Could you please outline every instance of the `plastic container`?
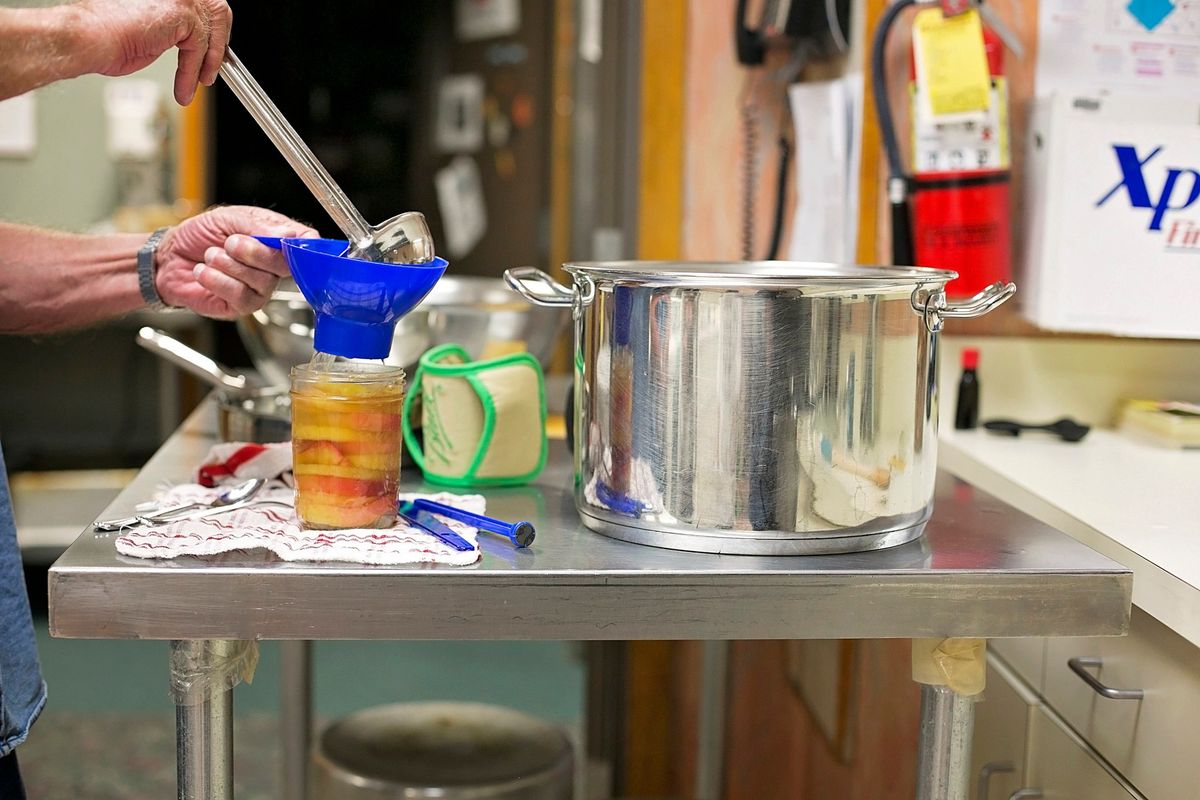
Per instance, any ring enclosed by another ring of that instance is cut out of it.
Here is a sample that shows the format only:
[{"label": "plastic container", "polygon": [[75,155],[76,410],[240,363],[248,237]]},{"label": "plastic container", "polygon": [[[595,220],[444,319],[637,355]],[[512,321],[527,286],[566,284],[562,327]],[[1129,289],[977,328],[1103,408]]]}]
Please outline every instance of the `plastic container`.
[{"label": "plastic container", "polygon": [[385,528],[395,523],[402,445],[401,417],[405,388],[404,369],[375,362],[338,361],[327,364],[315,362],[294,367],[291,372],[293,463],[296,482],[296,512],[307,529]]}]

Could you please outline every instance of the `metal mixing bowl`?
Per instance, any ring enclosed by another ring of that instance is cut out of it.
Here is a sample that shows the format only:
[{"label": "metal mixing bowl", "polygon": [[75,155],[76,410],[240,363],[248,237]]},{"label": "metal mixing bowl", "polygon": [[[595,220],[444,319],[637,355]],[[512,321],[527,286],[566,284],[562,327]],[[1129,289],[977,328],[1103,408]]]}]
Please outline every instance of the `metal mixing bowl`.
[{"label": "metal mixing bowl", "polygon": [[[450,342],[461,344],[474,359],[528,350],[546,368],[569,318],[569,310],[531,306],[506,287],[501,279],[478,277],[444,276],[425,300],[397,324],[387,363],[404,367],[411,380],[420,356],[431,347]],[[269,384],[288,386],[291,366],[308,361],[313,355],[313,311],[293,283],[286,280],[262,309],[238,320],[238,330],[255,366]]]}]

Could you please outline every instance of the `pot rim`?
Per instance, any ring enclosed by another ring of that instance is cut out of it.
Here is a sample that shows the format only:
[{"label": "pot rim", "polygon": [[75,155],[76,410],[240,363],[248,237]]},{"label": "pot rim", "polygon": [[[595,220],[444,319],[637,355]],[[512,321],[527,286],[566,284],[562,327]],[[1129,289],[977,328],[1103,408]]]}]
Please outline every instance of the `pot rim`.
[{"label": "pot rim", "polygon": [[905,267],[839,264],[830,262],[758,261],[649,261],[628,260],[605,262],[570,262],[563,265],[570,274],[610,280],[633,280],[645,285],[664,286],[735,286],[741,288],[763,288],[768,287],[799,288],[815,285],[827,290],[839,287],[862,289],[901,288],[933,283],[944,284],[959,276],[955,271],[922,267]]}]

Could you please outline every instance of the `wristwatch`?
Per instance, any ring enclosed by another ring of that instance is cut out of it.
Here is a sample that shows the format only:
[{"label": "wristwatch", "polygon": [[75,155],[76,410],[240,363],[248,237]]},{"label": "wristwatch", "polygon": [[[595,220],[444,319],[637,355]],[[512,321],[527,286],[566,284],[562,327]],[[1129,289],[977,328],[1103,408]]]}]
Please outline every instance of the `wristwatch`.
[{"label": "wristwatch", "polygon": [[139,288],[141,296],[151,310],[160,311],[171,308],[162,301],[157,289],[155,280],[157,271],[156,256],[157,249],[163,237],[169,228],[164,226],[155,231],[137,252],[137,267]]}]

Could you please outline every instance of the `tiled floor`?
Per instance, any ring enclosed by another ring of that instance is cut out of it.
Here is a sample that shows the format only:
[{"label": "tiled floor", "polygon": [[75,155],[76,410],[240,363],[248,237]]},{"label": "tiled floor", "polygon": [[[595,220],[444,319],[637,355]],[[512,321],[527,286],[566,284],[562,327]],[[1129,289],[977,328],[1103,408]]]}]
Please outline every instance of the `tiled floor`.
[{"label": "tiled floor", "polygon": [[[47,710],[19,755],[32,799],[85,798],[92,800],[161,798],[174,796],[174,716],[167,689],[166,646],[164,642],[51,640],[43,618],[38,621],[39,645],[50,696]],[[470,700],[504,705],[573,727],[581,715],[584,672],[572,644],[543,642],[321,642],[314,647],[315,711],[319,719],[330,720],[371,705],[416,700]],[[278,646],[265,641],[254,683],[235,690],[237,798],[272,798],[279,751],[273,736],[278,712]]]}]

